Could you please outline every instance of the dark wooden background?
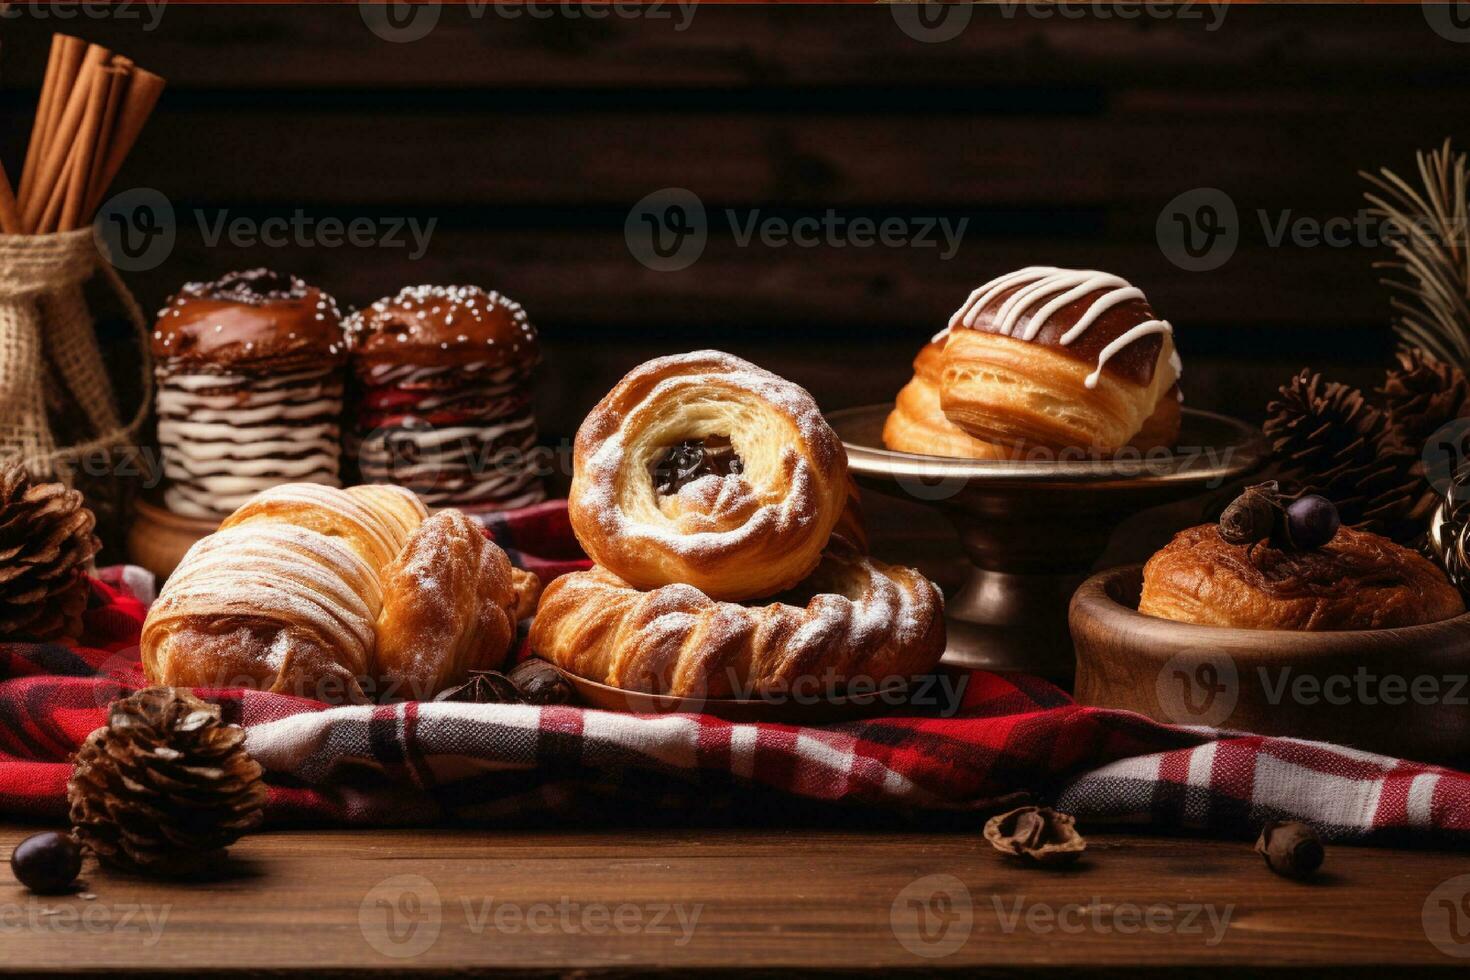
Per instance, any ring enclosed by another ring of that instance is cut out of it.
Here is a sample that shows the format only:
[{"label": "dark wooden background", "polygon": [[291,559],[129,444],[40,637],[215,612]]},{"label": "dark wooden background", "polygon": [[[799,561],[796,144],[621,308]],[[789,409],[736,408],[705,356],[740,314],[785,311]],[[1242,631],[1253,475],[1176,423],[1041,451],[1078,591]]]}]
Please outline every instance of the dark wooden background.
[{"label": "dark wooden background", "polygon": [[[476,282],[520,298],[542,330],[549,351],[540,406],[548,438],[569,437],[587,409],[626,368],[652,354],[716,345],[750,357],[809,386],[827,408],[892,398],[915,351],[977,282],[1027,263],[1094,266],[1133,278],[1177,328],[1189,403],[1258,418],[1272,389],[1304,363],[1371,383],[1391,348],[1385,291],[1374,280],[1375,248],[1270,247],[1255,215],[1352,216],[1362,205],[1360,167],[1412,169],[1414,151],[1464,133],[1470,101],[1470,47],[1437,36],[1418,7],[1233,7],[1162,18],[1031,17],[1023,10],[980,9],[956,40],[922,44],[899,30],[889,7],[699,8],[689,23],[668,7],[669,19],[508,17],[504,8],[444,9],[437,28],[417,43],[389,44],[369,32],[356,6],[204,8],[170,4],[152,31],[147,17],[59,21],[22,14],[3,20],[4,158],[15,173],[51,30],[67,30],[108,44],[170,78],[168,93],[117,186],[162,189],[181,216],[177,247],[162,267],[128,277],[146,308],[157,308],[179,282],[258,263],[298,272],[357,305],[415,282]],[[718,221],[701,261],[679,273],[650,272],[630,256],[621,229],[632,203],[669,185],[695,190],[709,210],[762,208],[763,213],[971,218],[960,254],[946,263],[934,249],[738,247]],[[427,256],[413,263],[402,249],[204,246],[192,215],[287,216],[299,208],[312,216],[439,219]],[[1227,191],[1244,219],[1240,249],[1219,271],[1182,272],[1160,252],[1153,229],[1162,206],[1180,192],[1205,185]]]}]

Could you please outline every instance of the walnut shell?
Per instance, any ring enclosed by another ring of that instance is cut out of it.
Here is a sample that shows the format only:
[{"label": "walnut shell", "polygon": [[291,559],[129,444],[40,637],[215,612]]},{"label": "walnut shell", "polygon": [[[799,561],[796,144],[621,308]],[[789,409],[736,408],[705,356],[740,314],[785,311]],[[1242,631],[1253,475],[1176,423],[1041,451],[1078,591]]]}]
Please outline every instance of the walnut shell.
[{"label": "walnut shell", "polygon": [[1009,855],[1018,856],[1040,864],[1055,865],[1069,863],[1078,859],[1087,847],[1085,838],[1076,831],[1074,818],[1046,807],[1025,806],[991,818],[984,827],[984,837],[999,851]]}]

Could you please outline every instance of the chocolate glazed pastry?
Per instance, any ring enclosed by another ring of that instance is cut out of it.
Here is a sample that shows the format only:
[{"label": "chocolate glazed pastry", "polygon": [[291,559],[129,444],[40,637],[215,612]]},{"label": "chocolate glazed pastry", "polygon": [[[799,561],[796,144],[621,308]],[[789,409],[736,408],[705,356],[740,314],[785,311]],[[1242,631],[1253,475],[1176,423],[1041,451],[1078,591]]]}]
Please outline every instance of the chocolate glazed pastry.
[{"label": "chocolate glazed pastry", "polygon": [[1177,436],[1179,419],[1177,382],[1182,371],[1170,323],[1157,317],[1141,290],[1119,277],[1092,270],[1029,267],[988,282],[973,291],[936,341],[944,344],[938,385],[944,417],[974,438],[988,443],[1088,449],[1111,454],[1146,433],[1149,445],[1170,446]]},{"label": "chocolate glazed pastry", "polygon": [[530,401],[530,374],[541,358],[537,334],[521,306],[503,295],[470,286],[418,286],[377,302],[349,319],[347,329],[352,342],[354,371],[362,392],[352,442],[362,477],[371,482],[392,482],[412,489],[430,506],[455,506],[479,510],[517,508],[544,500],[545,491],[530,452],[538,436]]},{"label": "chocolate glazed pastry", "polygon": [[299,279],[262,269],[232,272],[213,283],[187,283],[160,313],[151,341],[157,384],[158,433],[163,455],[166,505],[175,512],[201,517],[224,517],[260,490],[286,481],[340,485],[340,421],[346,349],[339,311],[332,297]]}]

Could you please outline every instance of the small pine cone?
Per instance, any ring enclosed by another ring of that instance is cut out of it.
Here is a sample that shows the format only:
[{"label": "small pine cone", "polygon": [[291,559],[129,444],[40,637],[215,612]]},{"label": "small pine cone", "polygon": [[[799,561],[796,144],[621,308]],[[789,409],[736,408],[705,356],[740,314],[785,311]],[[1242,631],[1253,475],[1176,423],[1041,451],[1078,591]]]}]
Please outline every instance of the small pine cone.
[{"label": "small pine cone", "polygon": [[261,767],[245,753],[243,728],[221,724],[219,707],[184,691],[155,686],[113,703],[107,725],[92,732],[78,751],[68,789],[70,814],[78,840],[104,863],[127,871],[168,875],[190,875],[205,872],[223,861],[226,847],[259,822],[266,794]]},{"label": "small pine cone", "polygon": [[1429,481],[1424,460],[1424,454],[1435,434],[1452,421],[1470,415],[1470,383],[1459,368],[1435,359],[1418,348],[1398,351],[1399,368],[1388,371],[1383,387],[1378,389],[1389,424],[1399,442],[1417,455],[1413,470],[1417,497],[1412,514],[1415,521],[1421,522],[1427,519],[1439,502],[1439,494]]},{"label": "small pine cone", "polygon": [[1438,430],[1451,421],[1470,414],[1470,383],[1459,368],[1435,359],[1420,349],[1414,348],[1397,352],[1399,368],[1388,370],[1383,386],[1378,391],[1389,423],[1406,447],[1421,454],[1426,443]]},{"label": "small pine cone", "polygon": [[1305,493],[1320,494],[1336,503],[1344,525],[1405,541],[1413,540],[1423,531],[1423,514],[1414,515],[1420,505],[1422,476],[1413,471],[1419,456],[1399,443],[1384,414],[1368,404],[1361,391],[1338,383],[1323,383],[1320,376],[1304,370],[1280,389],[1280,397],[1268,405],[1269,418],[1263,426],[1278,468],[1277,477]]},{"label": "small pine cone", "polygon": [[42,641],[79,636],[89,593],[86,572],[101,543],[93,532],[96,518],[83,504],[82,494],[59,483],[34,483],[19,462],[0,463],[0,639],[26,639]]}]

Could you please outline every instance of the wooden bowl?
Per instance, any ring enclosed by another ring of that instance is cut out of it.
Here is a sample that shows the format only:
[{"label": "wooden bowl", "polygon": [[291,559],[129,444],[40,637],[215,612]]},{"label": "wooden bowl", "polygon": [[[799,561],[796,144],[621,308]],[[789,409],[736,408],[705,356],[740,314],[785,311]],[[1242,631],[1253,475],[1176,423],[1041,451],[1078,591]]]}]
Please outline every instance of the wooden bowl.
[{"label": "wooden bowl", "polygon": [[1142,585],[1142,565],[1110,569],[1090,577],[1073,596],[1069,618],[1076,651],[1076,700],[1081,704],[1132,710],[1169,724],[1198,725],[1331,742],[1389,755],[1459,766],[1470,760],[1470,613],[1437,623],[1396,629],[1325,632],[1255,630],[1191,625],[1143,615],[1136,611]]},{"label": "wooden bowl", "polygon": [[130,562],[141,566],[154,574],[160,587],[182,559],[186,551],[197,541],[218,529],[220,521],[177,514],[156,503],[140,498],[135,501],[135,514],[128,531],[127,548]]}]

